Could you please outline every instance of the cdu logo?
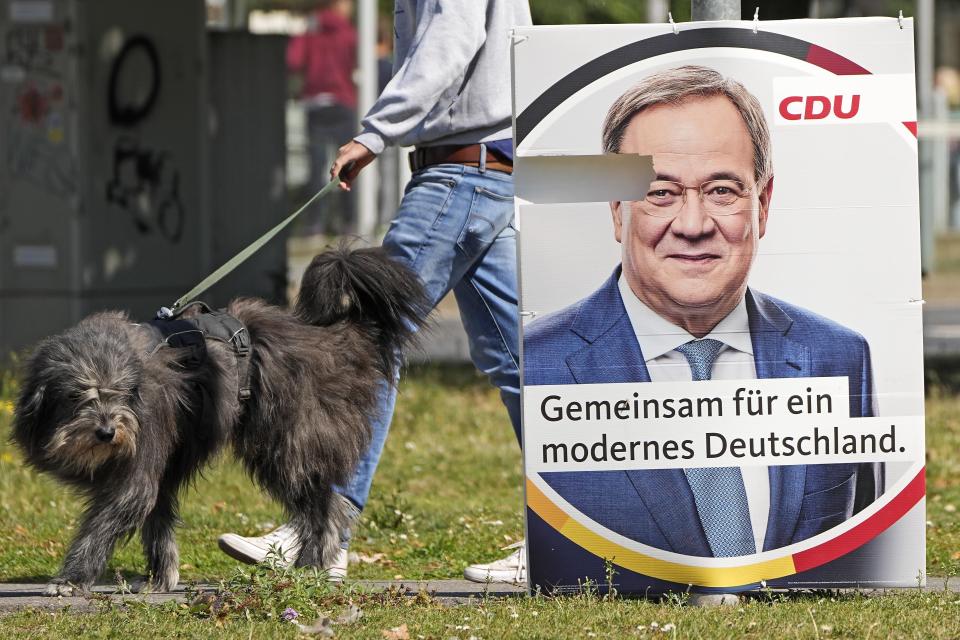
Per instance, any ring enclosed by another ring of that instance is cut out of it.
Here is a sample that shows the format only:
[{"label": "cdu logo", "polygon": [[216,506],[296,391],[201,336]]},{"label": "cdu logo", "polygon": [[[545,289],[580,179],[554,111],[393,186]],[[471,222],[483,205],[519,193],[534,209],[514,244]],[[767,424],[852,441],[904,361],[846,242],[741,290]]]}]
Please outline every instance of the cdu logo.
[{"label": "cdu logo", "polygon": [[912,122],[916,120],[915,86],[912,74],[863,74],[838,76],[783,76],[773,78],[773,91],[769,107],[774,126],[863,125],[881,123],[896,124],[899,128],[903,122]]},{"label": "cdu logo", "polygon": [[860,93],[847,96],[837,95],[832,98],[821,95],[802,96],[796,95],[785,97],[779,104],[779,112],[781,117],[788,121],[807,120],[821,120],[831,116],[843,120],[854,118],[860,110],[861,97]]}]

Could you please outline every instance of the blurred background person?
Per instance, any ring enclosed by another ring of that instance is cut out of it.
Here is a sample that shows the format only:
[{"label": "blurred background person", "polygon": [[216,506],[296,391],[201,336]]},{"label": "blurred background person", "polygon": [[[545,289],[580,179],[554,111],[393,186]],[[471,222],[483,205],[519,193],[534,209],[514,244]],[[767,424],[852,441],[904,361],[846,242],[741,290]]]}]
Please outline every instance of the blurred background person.
[{"label": "blurred background person", "polygon": [[[308,184],[311,194],[321,189],[328,181],[327,170],[332,163],[340,144],[353,134],[356,124],[357,91],[353,78],[357,57],[357,32],[351,20],[354,6],[353,0],[320,0],[309,18],[306,32],[291,38],[287,51],[287,66],[289,71],[301,77],[300,97],[306,115],[310,168],[310,180]],[[339,191],[317,204],[304,230],[308,234],[337,235],[354,232],[354,199],[350,193]]]}]

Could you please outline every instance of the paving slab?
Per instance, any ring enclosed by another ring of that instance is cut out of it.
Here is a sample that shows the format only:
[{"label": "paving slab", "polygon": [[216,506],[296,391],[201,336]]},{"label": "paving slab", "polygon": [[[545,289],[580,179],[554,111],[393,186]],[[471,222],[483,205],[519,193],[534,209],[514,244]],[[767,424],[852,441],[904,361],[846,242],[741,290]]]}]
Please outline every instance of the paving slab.
[{"label": "paving slab", "polygon": [[[187,598],[186,585],[180,585],[173,591],[166,593],[148,593],[142,594],[120,593],[115,585],[96,585],[88,596],[52,597],[44,595],[45,584],[22,584],[6,583],[0,585],[0,613],[33,608],[52,610],[68,609],[79,612],[91,612],[108,603],[119,604],[130,602],[140,602],[159,604],[169,601],[185,602]],[[398,588],[411,597],[423,591],[445,604],[459,604],[490,597],[500,598],[521,596],[527,593],[524,585],[498,584],[485,585],[464,580],[434,580],[418,581],[405,580],[401,581],[353,581],[346,583],[346,587],[356,587],[364,590],[379,591]],[[202,585],[191,585],[194,590],[214,591],[218,585]]]},{"label": "paving slab", "polygon": [[[45,584],[0,584],[0,614],[29,609],[62,610],[66,609],[77,612],[94,612],[108,603],[114,605],[130,602],[140,602],[158,604],[170,601],[186,602],[187,597],[185,585],[179,585],[173,592],[140,594],[119,593],[115,585],[101,585],[94,587],[90,596],[60,597],[43,596]],[[346,587],[354,587],[366,590],[400,589],[410,597],[424,591],[440,602],[448,605],[478,603],[487,598],[509,598],[520,597],[526,594],[526,586],[507,584],[482,584],[461,580],[438,580],[416,581],[405,580],[401,581],[354,581],[346,583]],[[923,592],[960,592],[960,578],[929,577]],[[882,596],[914,591],[917,587],[864,590],[865,595]],[[216,590],[216,585],[196,585],[192,588],[210,591]],[[849,592],[854,590],[839,590]]]}]

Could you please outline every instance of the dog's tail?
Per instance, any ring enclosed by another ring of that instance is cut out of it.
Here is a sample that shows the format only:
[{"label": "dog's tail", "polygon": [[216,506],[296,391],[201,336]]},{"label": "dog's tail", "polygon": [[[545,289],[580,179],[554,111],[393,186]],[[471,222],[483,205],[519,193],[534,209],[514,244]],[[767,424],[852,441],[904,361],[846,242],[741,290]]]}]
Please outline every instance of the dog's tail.
[{"label": "dog's tail", "polygon": [[320,327],[343,321],[357,323],[371,332],[379,347],[382,371],[385,377],[392,378],[403,349],[410,344],[419,329],[423,326],[430,311],[430,306],[421,281],[413,271],[398,261],[391,259],[382,248],[351,249],[346,243],[337,248],[329,250],[316,256],[305,272],[296,304],[296,314],[303,321]]}]

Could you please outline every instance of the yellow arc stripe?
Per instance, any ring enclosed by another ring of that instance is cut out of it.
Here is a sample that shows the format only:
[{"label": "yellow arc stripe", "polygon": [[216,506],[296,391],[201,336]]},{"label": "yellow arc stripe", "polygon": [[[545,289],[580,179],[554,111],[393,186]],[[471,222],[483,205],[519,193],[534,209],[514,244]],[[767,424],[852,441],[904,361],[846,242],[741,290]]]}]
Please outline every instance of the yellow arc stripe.
[{"label": "yellow arc stripe", "polygon": [[690,584],[707,587],[730,587],[744,585],[795,574],[796,570],[791,556],[735,567],[704,567],[685,565],[660,559],[629,549],[590,530],[572,518],[553,502],[528,478],[526,482],[528,506],[544,520],[565,537],[596,556],[609,559],[612,563],[634,572],[655,578],[682,584]]}]

